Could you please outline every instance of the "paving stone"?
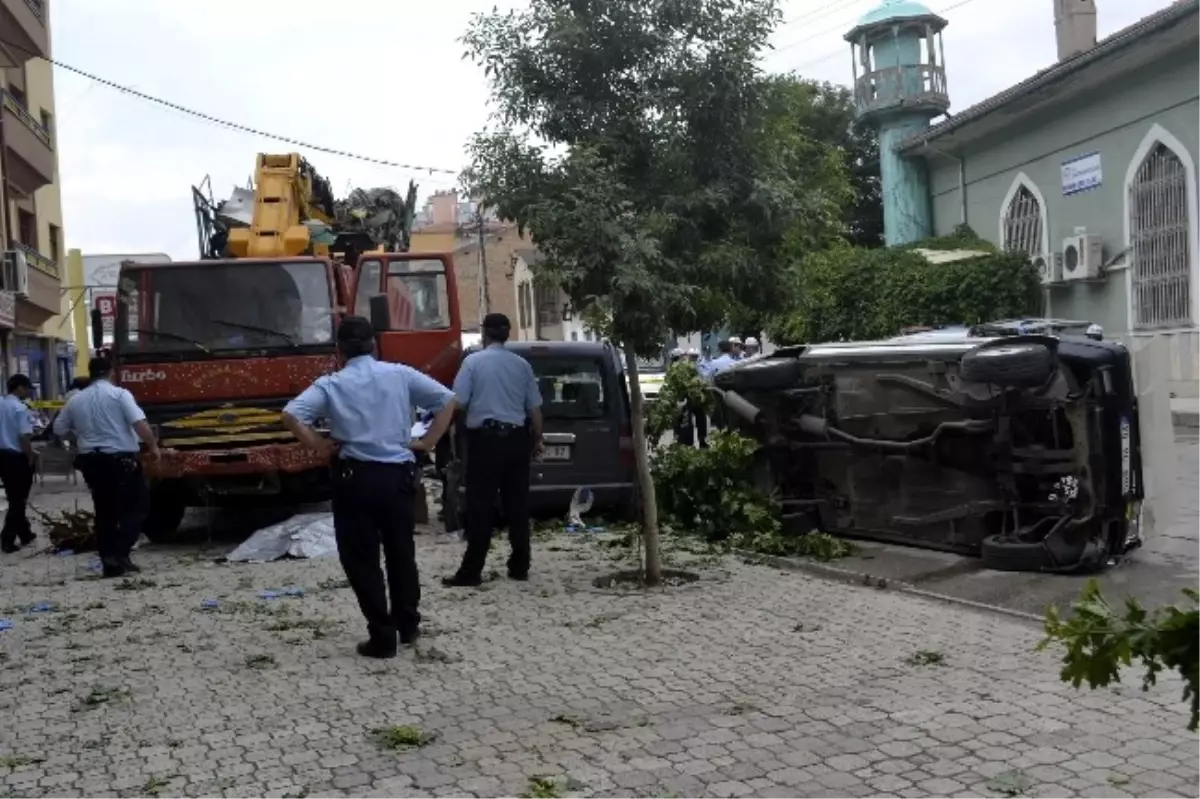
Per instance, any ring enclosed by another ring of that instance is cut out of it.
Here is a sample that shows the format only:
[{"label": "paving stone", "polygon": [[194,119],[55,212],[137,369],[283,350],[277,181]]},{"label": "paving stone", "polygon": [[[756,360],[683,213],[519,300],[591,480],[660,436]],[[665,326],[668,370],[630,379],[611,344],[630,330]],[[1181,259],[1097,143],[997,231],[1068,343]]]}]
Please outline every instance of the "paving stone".
[{"label": "paving stone", "polygon": [[[1036,782],[1032,795],[1199,795],[1194,736],[1187,734],[1178,680],[1164,675],[1160,685],[1135,697],[1071,689],[1059,683],[1055,656],[1033,652],[1040,631],[1022,622],[904,595],[797,576],[731,559],[692,565],[704,578],[689,588],[623,597],[593,590],[590,579],[617,568],[606,549],[578,536],[535,543],[535,573],[527,585],[498,580],[477,591],[449,591],[427,576],[422,609],[434,634],[388,663],[364,662],[352,653],[364,626],[334,558],[225,567],[212,562],[229,547],[149,546],[134,555],[156,587],[117,591],[114,582],[76,579],[93,556],[5,555],[2,603],[20,608],[52,598],[60,609],[40,616],[3,613],[16,621],[3,640],[7,659],[0,673],[0,756],[41,758],[44,762],[0,775],[0,794],[43,796],[138,794],[150,778],[170,778],[161,796],[329,795],[380,796],[517,795],[537,776],[578,781],[582,795],[794,796],[989,795],[988,779],[1020,768]],[[449,572],[461,554],[461,545],[422,527],[417,554],[425,576]],[[436,738],[427,746],[381,750],[370,730],[408,724]],[[936,670],[913,670],[901,661],[920,647],[955,652],[954,663]],[[78,495],[50,492],[34,496],[38,508],[69,507]],[[302,597],[263,601],[259,592],[294,585],[308,589]],[[84,696],[117,688],[109,702],[77,710]],[[819,619],[821,631],[796,636],[796,619]],[[217,610],[204,610],[203,599],[221,597]],[[256,669],[246,659],[269,654]]]}]

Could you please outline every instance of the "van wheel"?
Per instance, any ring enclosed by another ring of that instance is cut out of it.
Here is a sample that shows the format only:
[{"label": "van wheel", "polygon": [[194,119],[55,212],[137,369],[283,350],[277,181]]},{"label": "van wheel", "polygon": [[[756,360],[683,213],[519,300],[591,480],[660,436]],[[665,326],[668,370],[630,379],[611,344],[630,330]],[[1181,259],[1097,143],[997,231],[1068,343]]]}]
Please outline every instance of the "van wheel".
[{"label": "van wheel", "polygon": [[169,483],[163,483],[150,488],[148,503],[148,514],[143,524],[143,532],[151,542],[158,543],[170,539],[179,529],[187,508],[186,499],[183,492],[176,486]]},{"label": "van wheel", "polygon": [[1056,369],[1055,356],[1045,345],[1038,343],[1007,343],[1002,342],[981,346],[964,353],[960,362],[960,376],[965,382],[991,384],[1008,388],[1036,388],[1046,384]]}]

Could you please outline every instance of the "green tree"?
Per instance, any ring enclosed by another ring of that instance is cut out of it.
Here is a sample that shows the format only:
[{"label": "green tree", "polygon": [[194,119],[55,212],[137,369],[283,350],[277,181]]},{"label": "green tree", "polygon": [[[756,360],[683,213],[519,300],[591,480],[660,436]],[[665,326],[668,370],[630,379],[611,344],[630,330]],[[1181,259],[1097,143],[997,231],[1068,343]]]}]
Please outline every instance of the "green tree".
[{"label": "green tree", "polygon": [[647,584],[660,581],[657,508],[648,462],[635,355],[656,356],[668,331],[710,329],[724,322],[732,306],[779,308],[786,240],[825,240],[838,231],[849,186],[839,151],[795,132],[770,113],[769,82],[760,75],[757,60],[779,15],[776,0],[532,0],[525,9],[474,16],[464,39],[468,56],[484,68],[495,108],[493,127],[473,138],[467,184],[507,218],[530,230],[544,258],[538,269],[568,292],[577,308],[591,309],[624,350],[629,379],[642,512]]},{"label": "green tree", "polygon": [[1183,589],[1187,601],[1184,606],[1168,606],[1149,613],[1136,599],[1128,598],[1122,611],[1118,611],[1103,596],[1097,583],[1091,579],[1078,600],[1073,603],[1071,616],[1064,621],[1054,606],[1048,609],[1045,622],[1046,638],[1038,645],[1041,650],[1057,642],[1065,647],[1061,679],[1078,689],[1085,681],[1092,690],[1119,681],[1121,669],[1131,666],[1135,660],[1144,668],[1143,689],[1149,689],[1164,669],[1177,671],[1184,681],[1182,697],[1190,709],[1188,729],[1195,732],[1200,722],[1200,630],[1200,594],[1194,589]]}]

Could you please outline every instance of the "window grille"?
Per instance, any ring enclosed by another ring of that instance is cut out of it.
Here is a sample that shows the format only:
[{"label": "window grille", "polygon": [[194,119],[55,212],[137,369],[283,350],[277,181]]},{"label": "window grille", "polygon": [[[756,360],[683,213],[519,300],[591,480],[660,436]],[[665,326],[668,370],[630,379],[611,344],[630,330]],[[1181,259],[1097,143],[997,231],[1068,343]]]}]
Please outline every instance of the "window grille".
[{"label": "window grille", "polygon": [[1133,303],[1135,329],[1153,329],[1192,325],[1191,290],[1191,262],[1186,167],[1171,149],[1159,142],[1142,162],[1129,189],[1130,237],[1133,277]]},{"label": "window grille", "polygon": [[1035,195],[1025,186],[1021,186],[1010,202],[1004,216],[1004,250],[1023,252],[1033,258],[1043,254],[1043,240],[1044,232],[1042,228],[1041,206]]}]

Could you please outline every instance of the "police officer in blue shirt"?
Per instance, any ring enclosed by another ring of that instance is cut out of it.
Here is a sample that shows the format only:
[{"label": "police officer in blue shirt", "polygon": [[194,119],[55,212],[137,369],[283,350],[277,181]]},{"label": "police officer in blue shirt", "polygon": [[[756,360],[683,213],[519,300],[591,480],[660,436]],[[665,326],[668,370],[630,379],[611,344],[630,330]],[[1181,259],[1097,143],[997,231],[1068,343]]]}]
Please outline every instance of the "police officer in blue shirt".
[{"label": "police officer in blue shirt", "polygon": [[94,358],[88,363],[91,383],[68,401],[54,422],[54,433],[63,438],[75,434],[77,450],[76,464],[90,490],[93,501],[98,548],[105,577],[116,577],[141,570],[130,560],[130,552],[140,536],[147,509],[146,485],[140,458],[139,438],[150,458],[161,458],[157,442],[143,412],[130,392],[111,383],[111,364],[103,358]]},{"label": "police officer in blue shirt", "polygon": [[[397,655],[397,640],[408,645],[418,639],[420,587],[414,540],[414,502],[418,475],[415,452],[431,452],[451,422],[456,408],[453,393],[423,373],[404,365],[379,362],[374,357],[374,332],[367,318],[347,316],[337,328],[337,346],[345,365],[338,372],[322,377],[284,407],[283,423],[300,441],[333,458],[333,515],[339,558],[366,620],[370,638],[357,646],[359,655],[385,659]],[[424,438],[413,442],[411,438],[415,407],[438,411]],[[323,437],[311,427],[318,418],[329,420],[330,438]],[[386,559],[387,583],[380,569],[381,545]]]},{"label": "police officer in blue shirt", "polygon": [[453,386],[458,404],[466,409],[465,421],[467,450],[466,473],[466,526],[467,548],[457,574],[442,579],[446,586],[480,586],[494,526],[494,512],[497,493],[508,524],[511,554],[507,564],[509,577],[522,582],[528,578],[531,556],[528,501],[531,457],[540,457],[543,447],[542,397],[530,363],[504,346],[510,335],[510,321],[504,314],[490,313],[484,318],[482,328],[484,349],[465,358]]},{"label": "police officer in blue shirt", "polygon": [[33,423],[30,409],[25,403],[32,390],[32,383],[25,374],[14,374],[7,382],[8,393],[0,402],[0,478],[3,482],[8,506],[0,536],[0,552],[14,553],[23,545],[31,543],[35,538],[26,514],[28,497],[33,484],[36,456],[32,445]]}]

